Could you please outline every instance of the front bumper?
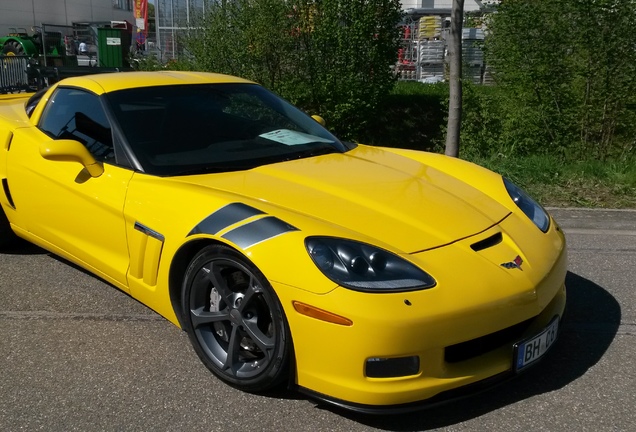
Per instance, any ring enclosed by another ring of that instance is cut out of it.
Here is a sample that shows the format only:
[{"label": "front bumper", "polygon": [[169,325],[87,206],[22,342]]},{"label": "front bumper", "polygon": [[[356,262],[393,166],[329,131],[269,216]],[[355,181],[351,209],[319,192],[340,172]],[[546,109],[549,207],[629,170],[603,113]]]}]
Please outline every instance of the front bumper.
[{"label": "front bumper", "polygon": [[[311,390],[301,386],[296,386],[298,391],[312,398],[336,407],[364,414],[380,415],[385,414],[402,414],[425,409],[429,409],[478,394],[509,381],[514,378],[532,368],[532,366],[520,372],[515,372],[512,367],[494,375],[466,384],[461,384],[440,392],[431,397],[413,402],[379,405],[363,404],[340,399]],[[555,298],[555,308],[550,307],[546,312],[546,317],[560,308],[559,303],[565,302],[565,286],[562,287],[563,299]],[[506,344],[507,349],[502,349],[499,355],[507,356],[512,361],[513,351],[512,344]],[[537,323],[543,321],[543,317],[537,317]],[[560,320],[563,321],[563,315],[558,315]],[[532,333],[527,331],[528,335]]]},{"label": "front bumper", "polygon": [[[554,223],[546,236],[534,236],[522,247],[511,240],[527,227],[510,218],[486,232],[446,247],[412,256],[412,261],[434,276],[439,284],[433,289],[406,293],[370,294],[338,288],[327,294],[315,294],[278,283],[273,284],[286,312],[293,338],[297,369],[296,383],[302,392],[331,403],[361,412],[403,412],[458,397],[512,376],[513,344],[541,332],[554,317],[562,317],[565,309],[566,295],[564,282],[567,269],[567,254],[563,235]],[[374,378],[365,373],[368,359],[417,357],[418,370],[410,375]],[[353,326],[336,325],[298,314],[291,305],[293,301],[300,301],[352,320]],[[492,235],[494,231],[504,233],[501,245],[476,254],[469,245]],[[523,256],[524,266],[520,269],[504,269],[501,264],[515,257],[514,253]],[[461,269],[448,268],[461,263]]]}]

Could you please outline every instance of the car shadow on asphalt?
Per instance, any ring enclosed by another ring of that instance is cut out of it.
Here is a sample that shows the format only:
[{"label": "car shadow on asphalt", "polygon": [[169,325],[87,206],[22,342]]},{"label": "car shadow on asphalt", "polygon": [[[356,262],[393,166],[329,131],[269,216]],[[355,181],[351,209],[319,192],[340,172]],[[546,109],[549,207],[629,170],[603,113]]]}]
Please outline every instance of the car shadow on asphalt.
[{"label": "car shadow on asphalt", "polygon": [[392,431],[418,431],[446,427],[478,417],[502,407],[518,403],[531,397],[560,389],[582,376],[601,359],[616,335],[621,321],[621,307],[613,296],[599,285],[574,273],[568,272],[566,279],[567,293],[567,310],[559,341],[539,364],[515,378],[482,393],[442,405],[412,413],[399,415],[367,415],[350,412],[324,405],[318,403],[317,408],[329,410],[355,421],[375,428]]},{"label": "car shadow on asphalt", "polygon": [[0,252],[1,254],[10,255],[40,255],[49,254],[49,252],[39,247],[20,238],[16,238],[15,240],[12,240],[11,244],[2,248]]}]

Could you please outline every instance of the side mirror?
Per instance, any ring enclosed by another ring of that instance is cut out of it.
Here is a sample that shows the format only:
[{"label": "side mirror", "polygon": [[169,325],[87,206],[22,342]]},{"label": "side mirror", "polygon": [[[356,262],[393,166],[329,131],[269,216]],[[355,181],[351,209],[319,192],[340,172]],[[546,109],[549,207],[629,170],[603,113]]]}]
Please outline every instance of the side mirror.
[{"label": "side mirror", "polygon": [[311,117],[322,126],[325,127],[326,127],[326,121],[321,116],[317,115],[312,115]]},{"label": "side mirror", "polygon": [[103,167],[93,156],[83,144],[74,140],[62,139],[60,140],[53,140],[40,144],[39,150],[42,157],[47,160],[56,161],[77,162],[83,165],[88,172],[93,177],[99,177],[104,171]]}]

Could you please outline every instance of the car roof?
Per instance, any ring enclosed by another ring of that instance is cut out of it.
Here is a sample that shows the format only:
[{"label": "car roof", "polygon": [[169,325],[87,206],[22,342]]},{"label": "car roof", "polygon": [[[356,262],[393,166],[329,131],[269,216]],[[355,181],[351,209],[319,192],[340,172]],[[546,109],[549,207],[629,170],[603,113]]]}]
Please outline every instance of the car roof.
[{"label": "car roof", "polygon": [[136,71],[132,72],[118,72],[89,75],[67,78],[61,81],[58,85],[84,88],[90,90],[97,94],[106,93],[126,89],[144,87],[172,85],[197,84],[232,83],[252,83],[251,81],[228,75],[204,72],[174,71],[157,71],[149,72]]}]

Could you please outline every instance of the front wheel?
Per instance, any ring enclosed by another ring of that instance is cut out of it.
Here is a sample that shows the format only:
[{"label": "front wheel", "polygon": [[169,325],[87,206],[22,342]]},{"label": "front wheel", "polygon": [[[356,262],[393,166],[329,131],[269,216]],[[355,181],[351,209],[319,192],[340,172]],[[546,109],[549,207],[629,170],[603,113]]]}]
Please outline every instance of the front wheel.
[{"label": "front wheel", "polygon": [[213,245],[204,248],[193,259],[186,272],[183,286],[184,326],[197,353],[206,366],[222,380],[244,391],[259,392],[271,389],[288,378],[291,347],[290,334],[283,310],[270,284],[259,270],[241,254],[227,246]]}]

